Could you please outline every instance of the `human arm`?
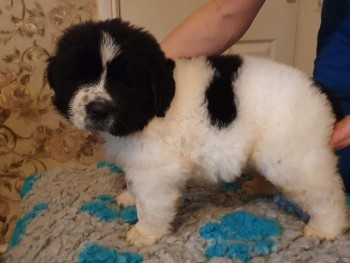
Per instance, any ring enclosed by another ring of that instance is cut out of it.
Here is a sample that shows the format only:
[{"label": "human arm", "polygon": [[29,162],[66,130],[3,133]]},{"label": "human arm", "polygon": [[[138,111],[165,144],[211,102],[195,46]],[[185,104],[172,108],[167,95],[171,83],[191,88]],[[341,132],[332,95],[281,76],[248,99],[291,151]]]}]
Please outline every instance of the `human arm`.
[{"label": "human arm", "polygon": [[163,50],[167,56],[172,58],[181,57],[189,57],[203,55],[209,55],[218,54],[224,51],[241,38],[248,29],[266,0],[211,0],[195,11],[178,26],[162,41],[161,45]]}]

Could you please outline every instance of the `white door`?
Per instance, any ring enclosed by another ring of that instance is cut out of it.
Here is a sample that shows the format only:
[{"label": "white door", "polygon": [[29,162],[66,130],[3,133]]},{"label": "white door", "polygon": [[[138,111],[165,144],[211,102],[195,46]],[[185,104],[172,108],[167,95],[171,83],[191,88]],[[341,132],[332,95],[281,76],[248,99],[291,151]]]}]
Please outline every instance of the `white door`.
[{"label": "white door", "polygon": [[[238,43],[228,50],[229,53],[247,53],[257,55],[270,57],[278,61],[292,65],[293,63],[298,7],[298,0],[267,0],[250,29]],[[161,41],[169,31],[200,5],[206,2],[205,0],[179,0],[175,1],[171,0],[120,0],[120,12],[121,18],[131,21],[136,24],[144,27],[153,33]]]},{"label": "white door", "polygon": [[[316,47],[316,37],[319,24],[320,10],[320,4],[323,0],[266,0],[265,4],[250,28],[240,41],[230,48],[226,53],[246,53],[254,55],[269,57],[277,61],[296,66],[310,74],[312,70]],[[159,41],[160,41],[187,16],[207,0],[102,0],[98,0],[101,19],[119,16],[124,19],[144,28],[153,33]]]},{"label": "white door", "polygon": [[154,34],[156,38],[160,41],[187,16],[201,5],[207,1],[205,0],[119,0],[120,4],[120,14],[121,18],[129,21],[143,27]]},{"label": "white door", "polygon": [[238,43],[237,43],[226,52],[233,53],[246,53],[260,56],[269,57],[275,60],[291,65],[293,65],[294,60],[295,42],[298,14],[298,0],[267,0],[250,28]]}]

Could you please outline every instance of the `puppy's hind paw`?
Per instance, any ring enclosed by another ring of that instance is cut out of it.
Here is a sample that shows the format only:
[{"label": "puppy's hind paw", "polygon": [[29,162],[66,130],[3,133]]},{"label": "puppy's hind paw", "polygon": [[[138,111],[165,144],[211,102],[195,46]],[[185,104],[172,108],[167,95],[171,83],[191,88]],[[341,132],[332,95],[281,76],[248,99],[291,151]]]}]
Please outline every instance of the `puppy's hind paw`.
[{"label": "puppy's hind paw", "polygon": [[117,204],[124,207],[132,206],[136,205],[136,201],[127,190],[125,191],[124,191],[116,197]]}]

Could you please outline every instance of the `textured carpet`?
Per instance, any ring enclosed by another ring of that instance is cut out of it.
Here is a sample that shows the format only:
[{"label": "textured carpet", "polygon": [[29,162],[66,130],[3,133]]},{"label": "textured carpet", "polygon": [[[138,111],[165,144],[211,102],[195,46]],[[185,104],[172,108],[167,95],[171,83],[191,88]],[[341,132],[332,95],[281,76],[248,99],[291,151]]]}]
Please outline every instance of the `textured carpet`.
[{"label": "textured carpet", "polygon": [[[350,262],[350,233],[346,233],[333,241],[317,242],[304,239],[301,233],[305,223],[296,217],[308,219],[292,205],[286,204],[281,196],[271,199],[248,196],[240,191],[240,182],[215,186],[195,183],[190,183],[184,193],[174,225],[176,230],[174,234],[165,237],[154,246],[143,248],[130,247],[124,239],[128,229],[138,220],[135,208],[120,208],[113,198],[123,189],[125,184],[123,176],[118,168],[103,161],[93,167],[55,170],[42,174],[34,175],[28,178],[22,190],[22,217],[18,222],[4,261],[8,263],[33,262],[78,262],[82,263],[93,262],[126,262],[246,262]],[[276,203],[281,205],[292,213],[285,212]]]}]

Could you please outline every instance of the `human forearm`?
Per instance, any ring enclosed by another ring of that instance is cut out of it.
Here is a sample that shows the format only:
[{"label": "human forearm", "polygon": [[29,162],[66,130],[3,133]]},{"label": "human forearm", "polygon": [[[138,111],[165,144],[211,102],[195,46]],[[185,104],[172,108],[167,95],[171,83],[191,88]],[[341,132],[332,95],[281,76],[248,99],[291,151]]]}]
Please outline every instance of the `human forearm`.
[{"label": "human forearm", "polygon": [[211,0],[193,13],[186,19],[161,42],[162,48],[168,57],[189,57],[193,56],[218,54],[222,52],[242,37],[249,27],[266,0]]}]

